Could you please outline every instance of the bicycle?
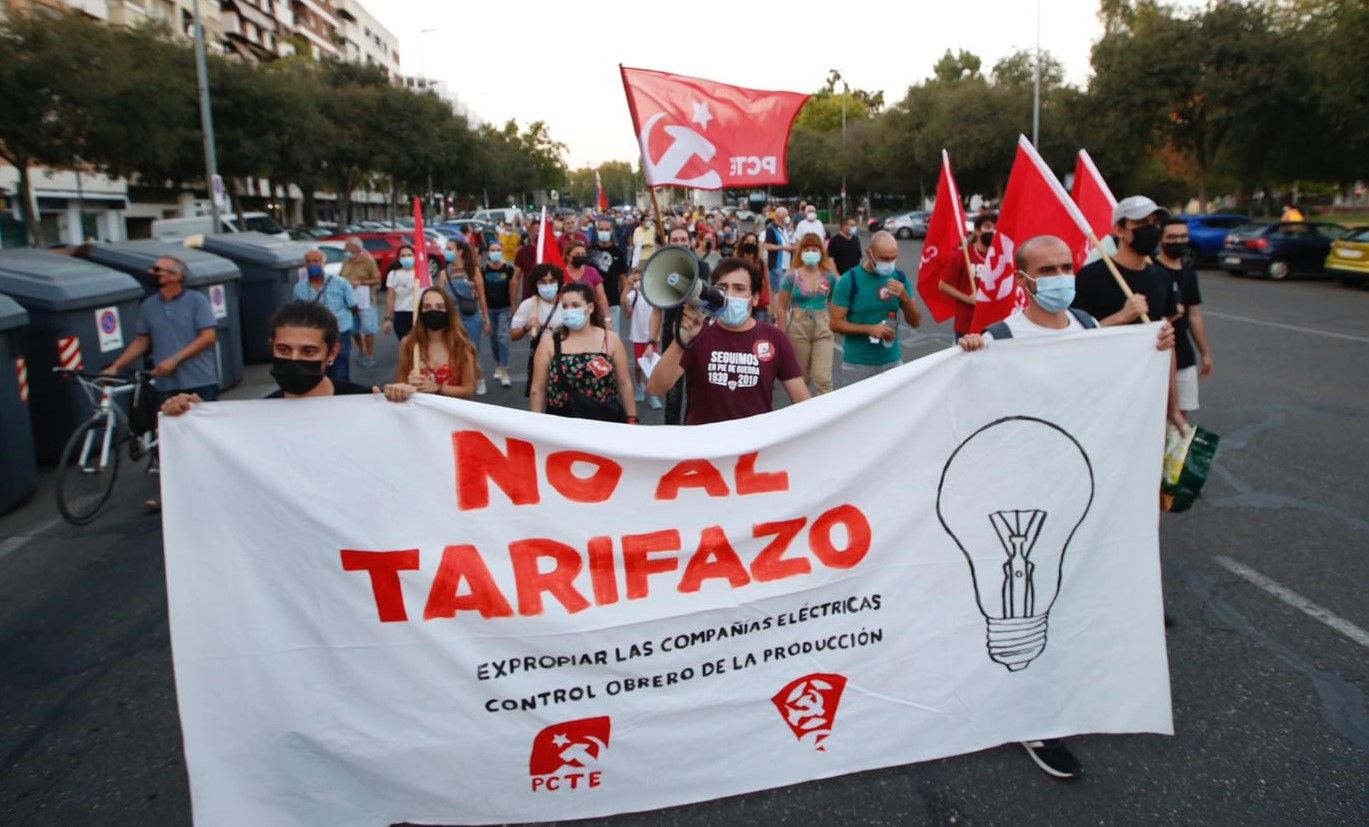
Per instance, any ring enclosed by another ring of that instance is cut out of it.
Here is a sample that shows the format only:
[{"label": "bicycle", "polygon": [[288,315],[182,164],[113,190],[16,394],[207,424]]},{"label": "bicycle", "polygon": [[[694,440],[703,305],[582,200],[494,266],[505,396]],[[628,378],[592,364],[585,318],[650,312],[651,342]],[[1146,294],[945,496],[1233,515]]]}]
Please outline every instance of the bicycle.
[{"label": "bicycle", "polygon": [[79,382],[94,407],[91,417],[73,432],[63,449],[57,475],[56,494],[58,511],[72,525],[86,525],[94,519],[108,502],[118,473],[122,443],[129,442],[129,460],[135,462],[152,454],[157,445],[155,411],[148,429],[139,434],[116,398],[132,393],[135,400],[150,398],[152,373],[138,371],[130,378],[97,374],[82,374],[71,369],[53,368],[53,372]]}]

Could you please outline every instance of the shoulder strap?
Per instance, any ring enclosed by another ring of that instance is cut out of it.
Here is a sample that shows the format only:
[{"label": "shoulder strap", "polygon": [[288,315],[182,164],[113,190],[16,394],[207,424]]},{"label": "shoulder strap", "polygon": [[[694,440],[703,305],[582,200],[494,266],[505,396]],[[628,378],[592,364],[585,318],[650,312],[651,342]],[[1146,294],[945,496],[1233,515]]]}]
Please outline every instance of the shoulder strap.
[{"label": "shoulder strap", "polygon": [[857,267],[847,272],[852,276],[848,288],[848,304],[849,308],[853,308],[855,298],[857,290],[857,282],[858,276],[856,270],[860,268],[858,264]]},{"label": "shoulder strap", "polygon": [[1003,320],[988,327],[985,332],[991,335],[995,341],[1010,339],[1013,337],[1011,329]]},{"label": "shoulder strap", "polygon": [[562,354],[562,350],[561,337],[557,335],[553,334],[554,356],[555,358],[559,358]]},{"label": "shoulder strap", "polygon": [[1086,329],[1093,329],[1098,327],[1097,321],[1088,313],[1079,308],[1069,307],[1068,312]]}]

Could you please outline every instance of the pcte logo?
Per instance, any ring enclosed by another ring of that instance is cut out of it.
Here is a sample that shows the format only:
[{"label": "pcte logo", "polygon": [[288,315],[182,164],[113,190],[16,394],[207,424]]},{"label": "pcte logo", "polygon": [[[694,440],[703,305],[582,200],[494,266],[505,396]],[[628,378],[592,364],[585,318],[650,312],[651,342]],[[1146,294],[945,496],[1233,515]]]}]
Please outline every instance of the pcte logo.
[{"label": "pcte logo", "polygon": [[769,362],[774,358],[775,354],[773,345],[769,340],[761,339],[755,342],[753,346],[753,353],[760,362]]},{"label": "pcte logo", "polygon": [[796,679],[781,689],[772,699],[783,719],[798,740],[809,744],[818,751],[825,751],[824,741],[832,732],[838,707],[846,682],[845,676],[832,673],[814,673]]},{"label": "pcte logo", "polygon": [[608,715],[565,722],[544,728],[534,739],[530,759],[530,771],[532,792],[588,789],[599,787],[602,783],[603,772],[596,768],[601,757],[609,745],[611,722]]}]

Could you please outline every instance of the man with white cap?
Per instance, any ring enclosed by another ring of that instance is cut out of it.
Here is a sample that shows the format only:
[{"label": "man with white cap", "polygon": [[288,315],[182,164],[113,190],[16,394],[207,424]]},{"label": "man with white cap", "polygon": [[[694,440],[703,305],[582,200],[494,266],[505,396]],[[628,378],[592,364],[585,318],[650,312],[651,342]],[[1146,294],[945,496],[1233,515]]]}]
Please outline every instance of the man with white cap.
[{"label": "man with white cap", "polygon": [[[1097,319],[1100,327],[1139,323],[1144,313],[1154,322],[1177,317],[1178,309],[1173,279],[1149,258],[1156,252],[1163,231],[1162,223],[1170,214],[1148,197],[1137,195],[1120,200],[1113,211],[1113,235],[1118,239],[1118,249],[1112,257],[1118,271],[1132,291],[1130,299],[1125,294],[1103,259],[1085,265],[1077,274],[1072,307],[1082,310]],[[1169,419],[1181,427],[1187,422],[1178,406],[1172,367]]]}]

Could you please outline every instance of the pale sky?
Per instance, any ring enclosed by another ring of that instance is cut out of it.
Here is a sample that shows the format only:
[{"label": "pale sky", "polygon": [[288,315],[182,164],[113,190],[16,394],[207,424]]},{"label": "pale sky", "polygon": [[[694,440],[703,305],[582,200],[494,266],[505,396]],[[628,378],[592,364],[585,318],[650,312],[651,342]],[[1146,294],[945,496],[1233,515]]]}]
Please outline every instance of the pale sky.
[{"label": "pale sky", "polygon": [[[480,119],[501,125],[512,116],[523,126],[537,119],[547,122],[554,137],[567,145],[566,159],[571,168],[614,160],[637,162],[638,151],[617,64],[695,76],[751,88],[811,92],[821,87],[830,69],[837,68],[852,87],[885,91],[886,106],[901,99],[908,86],[930,76],[933,63],[947,50],[966,49],[980,56],[986,73],[999,58],[1035,45],[1037,4],[1031,0],[907,0],[879,4],[801,1],[771,4],[626,2],[571,3],[527,0],[505,3],[432,2],[428,0],[362,0],[365,7],[399,38],[403,73],[428,75],[443,81]],[[1088,79],[1090,47],[1103,34],[1096,0],[1041,0],[1041,46],[1065,66],[1067,82],[1082,86]]]}]

